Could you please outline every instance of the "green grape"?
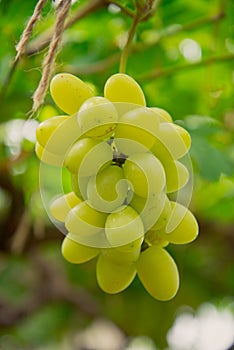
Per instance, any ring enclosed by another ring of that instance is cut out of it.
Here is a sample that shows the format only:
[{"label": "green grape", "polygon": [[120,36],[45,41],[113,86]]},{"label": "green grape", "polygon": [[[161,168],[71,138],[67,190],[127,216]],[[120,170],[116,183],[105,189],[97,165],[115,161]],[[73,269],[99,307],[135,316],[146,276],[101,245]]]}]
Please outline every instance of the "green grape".
[{"label": "green grape", "polygon": [[172,210],[171,215],[167,224],[166,229],[159,233],[163,239],[167,240],[172,243],[177,244],[185,244],[193,241],[197,237],[199,229],[198,224],[194,216],[189,209],[180,204],[175,202],[171,202]]},{"label": "green grape", "polygon": [[66,119],[71,118],[68,116],[55,116],[51,118],[44,121],[45,122],[40,123],[36,131],[36,137],[41,146],[45,147],[49,139],[57,127],[63,123]]},{"label": "green grape", "polygon": [[135,240],[130,242],[130,243],[120,246],[116,247],[118,248],[113,248],[112,250],[114,249],[119,252],[129,253],[128,252],[135,254],[141,250],[141,246],[144,240],[144,236],[140,237]]},{"label": "green grape", "polygon": [[103,211],[109,213],[113,211],[119,207],[123,204],[127,196],[128,192],[128,184],[124,177],[123,169],[116,165],[112,165],[105,168],[98,172],[97,176],[91,177],[88,183],[87,190],[87,197],[91,206],[93,206],[96,210]]},{"label": "green grape", "polygon": [[70,192],[53,200],[50,206],[50,212],[53,217],[57,220],[63,222],[65,222],[65,220],[70,210],[81,202],[81,199],[76,196],[74,192]]},{"label": "green grape", "polygon": [[90,150],[97,145],[98,145],[99,142],[94,140],[90,138],[82,138],[84,139],[79,140],[72,146],[67,155],[65,161],[65,165],[72,174],[78,174],[79,169],[81,163],[83,159]]},{"label": "green grape", "polygon": [[165,110],[157,107],[152,107],[154,108],[150,108],[155,112],[156,112],[159,118],[160,123],[163,122],[168,122],[172,123],[173,122],[172,118],[169,113]]},{"label": "green grape", "polygon": [[78,264],[86,262],[92,259],[98,255],[100,251],[99,249],[92,247],[87,246],[80,244],[72,239],[70,238],[69,233],[64,239],[61,248],[62,254],[65,259],[71,263]]},{"label": "green grape", "polygon": [[164,301],[169,300],[173,298],[177,292],[179,285],[179,279],[178,270],[176,265],[174,261],[167,251],[157,245],[153,245],[142,252],[137,262],[137,272],[140,280],[145,288],[152,297],[156,299]]},{"label": "green grape", "polygon": [[104,89],[104,96],[108,99],[113,102],[123,102],[140,105],[146,106],[145,96],[141,88],[137,82],[131,77],[122,73],[118,73],[111,76],[106,82]]},{"label": "green grape", "polygon": [[86,243],[85,239],[87,238],[87,242],[89,242],[89,237],[95,235],[101,231],[105,227],[106,217],[107,219],[107,214],[98,211],[91,207],[87,201],[83,201],[72,209],[68,214],[66,218],[65,225],[70,234],[72,238],[80,243]]},{"label": "green grape", "polygon": [[74,174],[79,174],[79,176],[91,176],[95,174],[101,166],[108,165],[112,160],[112,150],[110,146],[106,142],[102,142],[89,138],[84,138],[77,141],[72,147],[68,153],[65,159],[65,165],[70,172]]},{"label": "green grape", "polygon": [[[171,207],[170,202],[164,192],[162,192],[152,197],[144,198],[134,194],[130,203],[131,206],[139,213],[144,225],[145,231],[147,231],[153,227],[157,227],[160,228],[166,226],[167,221],[171,212]],[[169,206],[170,211],[167,210]]]},{"label": "green grape", "polygon": [[83,103],[78,113],[78,122],[81,129],[84,134],[85,132],[87,136],[99,139],[105,139],[110,138],[113,133],[115,128],[116,128],[116,124],[118,120],[118,114],[116,109],[114,105],[107,99],[103,97],[96,96],[90,98]]},{"label": "green grape", "polygon": [[41,123],[42,122],[50,118],[57,116],[58,112],[56,108],[53,106],[49,104],[47,105],[43,105],[38,114],[38,119]]},{"label": "green grape", "polygon": [[86,84],[81,80],[75,76],[71,74],[67,73],[62,73],[55,75],[51,81],[50,85],[50,89],[51,95],[58,107],[66,113],[70,115],[76,113],[79,109],[82,103],[87,99],[93,96],[93,92],[92,91],[87,84]]},{"label": "green grape", "polygon": [[151,230],[161,230],[165,228],[167,224],[171,214],[172,209],[171,207],[171,203],[167,196],[165,196],[164,201],[164,205],[159,217],[158,218],[155,222],[153,226],[152,225]]},{"label": "green grape", "polygon": [[112,163],[113,153],[113,151],[111,147],[108,143],[103,141],[99,143],[89,151],[83,159],[80,165],[79,174],[80,177],[89,176],[91,176],[97,173],[98,171],[103,169],[108,166]]},{"label": "green grape", "polygon": [[159,231],[149,230],[145,235],[145,242],[149,245],[156,245],[163,248],[164,247],[166,247],[169,243],[169,242],[162,238]]},{"label": "green grape", "polygon": [[175,162],[171,162],[165,163],[164,168],[166,176],[166,192],[169,193],[177,191],[186,185],[189,179],[189,174],[188,170],[182,163],[178,161],[173,161]]},{"label": "green grape", "polygon": [[169,193],[174,192],[185,186],[189,179],[189,173],[187,169],[183,164],[179,162],[174,160],[171,153],[164,143],[163,145],[161,140],[157,138],[156,137],[154,146],[151,148],[151,152],[159,159],[162,164],[163,165],[166,177],[166,192]]},{"label": "green grape", "polygon": [[[158,132],[159,128],[159,119],[157,114],[150,109],[145,107],[141,107],[130,111],[121,116],[119,122],[115,131],[115,142],[117,146],[118,150],[127,155],[138,152],[142,152],[142,144],[146,149],[150,149],[153,145],[155,141],[155,136]],[[134,142],[129,142],[129,140],[136,141]]]},{"label": "green grape", "polygon": [[191,138],[188,132],[183,128],[178,125],[172,123],[164,122],[165,123],[160,123],[159,134],[158,132],[158,137],[161,141],[168,149],[174,159],[178,159],[184,156],[188,151],[190,147],[191,143]]},{"label": "green grape", "polygon": [[48,152],[65,156],[66,153],[72,144],[82,135],[76,116],[57,116],[49,119],[43,122],[38,126],[37,131],[37,139],[40,144],[45,147]]},{"label": "green grape", "polygon": [[118,293],[122,291],[128,287],[132,282],[135,277],[136,273],[136,268],[134,263],[127,261],[122,262],[117,262],[109,258],[108,256],[101,254],[98,258],[96,268],[97,281],[100,287],[104,292],[112,294]]},{"label": "green grape", "polygon": [[135,153],[130,156],[125,162],[124,167],[124,172],[126,179],[130,182],[133,187],[134,192],[138,195],[146,198],[149,196],[153,196],[162,191],[166,183],[166,179],[164,170],[162,165],[158,159],[154,155],[150,153]]},{"label": "green grape", "polygon": [[170,151],[164,143],[157,137],[156,136],[155,141],[153,146],[150,150],[155,156],[155,157],[159,159],[163,166],[166,166],[168,162],[170,164],[175,161],[174,160]]},{"label": "green grape", "polygon": [[140,217],[136,211],[132,207],[128,206],[123,206],[114,212],[108,215],[105,226],[105,232],[107,239],[111,246],[116,247],[125,245],[138,239],[139,238],[143,237],[144,233],[144,228],[143,223]]},{"label": "green grape", "polygon": [[49,152],[44,148],[37,142],[35,146],[35,152],[38,158],[39,159],[44,163],[50,165],[61,167],[63,166],[63,156]]},{"label": "green grape", "polygon": [[101,250],[102,255],[104,255],[110,260],[120,264],[130,262],[135,262],[138,260],[141,250],[141,246],[140,242],[142,243],[144,238],[142,237],[132,242],[127,244],[119,247],[111,248],[105,248]]},{"label": "green grape", "polygon": [[89,181],[91,177],[81,177],[76,174],[71,174],[71,183],[72,189],[76,195],[84,200],[88,199],[87,198],[87,186]]}]

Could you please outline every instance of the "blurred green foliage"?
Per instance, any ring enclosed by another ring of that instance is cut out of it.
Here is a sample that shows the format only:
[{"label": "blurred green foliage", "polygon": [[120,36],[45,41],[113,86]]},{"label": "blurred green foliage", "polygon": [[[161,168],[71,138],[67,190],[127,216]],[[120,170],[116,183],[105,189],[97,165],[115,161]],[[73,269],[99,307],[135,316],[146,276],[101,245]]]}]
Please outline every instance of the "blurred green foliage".
[{"label": "blurred green foliage", "polygon": [[[34,135],[37,122],[62,112],[57,109],[48,92],[44,106],[30,126],[25,127],[24,121],[28,119],[32,104],[31,98],[40,79],[42,61],[47,51],[42,46],[44,33],[54,24],[54,9],[48,1],[43,11],[41,21],[36,25],[27,51],[15,69],[11,71],[16,45],[37,1],[1,0],[0,5],[0,89],[1,116],[0,121],[0,304],[2,310],[0,336],[0,349],[33,349],[61,342],[63,338],[82,329],[97,317],[109,318],[121,328],[127,337],[145,335],[150,336],[161,350],[167,346],[166,335],[179,309],[185,304],[195,309],[205,301],[217,302],[233,297],[234,291],[234,114],[234,4],[233,0],[197,1],[165,0],[160,2],[154,15],[138,24],[127,65],[127,72],[140,83],[145,93],[148,106],[155,106],[163,108],[170,112],[175,122],[188,129],[192,137],[191,155],[194,171],[194,194],[190,205],[200,224],[200,237],[193,243],[183,247],[169,246],[169,250],[179,266],[181,281],[179,293],[172,301],[163,303],[154,300],[145,292],[138,279],[124,292],[114,296],[106,295],[99,290],[95,277],[95,263],[91,262],[80,266],[73,266],[62,259],[60,252],[61,233],[50,223],[40,198],[38,173],[40,165],[34,153]],[[120,55],[132,20],[125,12],[107,3],[99,9],[91,11],[64,32],[62,46],[57,58],[55,72],[72,72],[94,86],[98,94],[102,95],[105,81],[112,74],[118,71]],[[92,313],[79,306],[84,297],[81,288],[94,304]],[[80,0],[74,3],[71,10],[75,14],[93,1]],[[51,282],[65,285],[66,292],[53,294]],[[134,1],[118,2],[129,11],[134,11]],[[55,282],[51,278],[54,272],[56,276]],[[51,176],[51,190],[54,181]]]}]

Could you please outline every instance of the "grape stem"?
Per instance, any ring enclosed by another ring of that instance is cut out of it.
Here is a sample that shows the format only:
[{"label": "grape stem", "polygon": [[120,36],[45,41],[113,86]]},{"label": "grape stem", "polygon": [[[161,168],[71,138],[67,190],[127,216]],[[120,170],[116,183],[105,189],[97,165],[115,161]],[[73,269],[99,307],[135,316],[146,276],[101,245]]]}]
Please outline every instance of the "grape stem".
[{"label": "grape stem", "polygon": [[126,71],[127,59],[129,54],[130,46],[134,36],[136,29],[138,23],[140,19],[139,13],[137,10],[136,12],[133,19],[131,27],[129,31],[127,41],[121,55],[120,62],[119,72],[121,73],[125,73]]},{"label": "grape stem", "polygon": [[130,27],[127,40],[122,52],[120,60],[120,64],[119,71],[121,73],[125,73],[126,71],[127,60],[129,53],[131,43],[132,43],[136,28],[139,22],[146,19],[150,16],[152,15],[156,8],[156,4],[158,5],[160,1],[160,0],[157,3],[153,0],[136,0],[136,8],[131,27]]}]

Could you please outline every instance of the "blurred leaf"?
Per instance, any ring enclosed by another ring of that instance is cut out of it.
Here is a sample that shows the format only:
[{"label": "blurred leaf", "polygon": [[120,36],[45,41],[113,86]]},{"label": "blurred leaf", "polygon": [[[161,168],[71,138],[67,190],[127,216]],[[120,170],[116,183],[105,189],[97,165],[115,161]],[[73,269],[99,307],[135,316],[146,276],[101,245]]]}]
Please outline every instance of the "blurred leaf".
[{"label": "blurred leaf", "polygon": [[69,325],[69,319],[71,315],[71,308],[65,304],[57,303],[52,303],[49,305],[45,306],[39,310],[36,314],[29,317],[16,328],[15,333],[22,343],[23,343],[27,346],[33,347],[37,345],[38,346],[42,346],[43,344],[57,342],[62,339],[64,334],[66,330]]},{"label": "blurred leaf", "polygon": [[192,140],[191,155],[195,163],[198,168],[197,170],[201,176],[208,180],[213,181],[217,181],[221,174],[232,175],[233,171],[233,165],[226,154],[222,152],[210,144],[207,140],[200,137],[196,135],[192,135]]},{"label": "blurred leaf", "polygon": [[205,179],[212,181],[217,181],[220,177],[221,174],[232,175],[234,171],[234,165],[232,160],[229,154],[225,148],[225,144],[215,141],[221,133],[225,133],[225,130],[222,124],[216,120],[212,118],[207,116],[203,116],[193,115],[185,118],[183,122],[179,121],[177,123],[185,127],[190,133],[192,140],[192,144],[190,152],[192,158],[195,164],[195,168],[196,172],[200,174]]}]

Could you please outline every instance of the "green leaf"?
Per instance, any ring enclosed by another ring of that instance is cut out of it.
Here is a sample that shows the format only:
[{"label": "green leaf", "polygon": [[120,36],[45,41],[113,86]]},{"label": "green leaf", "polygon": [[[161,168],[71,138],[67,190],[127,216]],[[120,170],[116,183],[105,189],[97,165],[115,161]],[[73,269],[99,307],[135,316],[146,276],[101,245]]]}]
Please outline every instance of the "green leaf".
[{"label": "green leaf", "polygon": [[206,179],[212,181],[217,181],[220,177],[221,174],[232,175],[234,167],[231,161],[228,157],[227,154],[221,151],[210,144],[207,140],[202,138],[197,135],[193,135],[192,140],[191,155],[197,166],[199,174]]},{"label": "green leaf", "polygon": [[222,128],[222,124],[220,123],[216,120],[208,116],[192,115],[191,116],[187,116],[184,121],[184,127],[190,132],[194,134],[196,134],[200,136],[206,136],[214,134]]}]

